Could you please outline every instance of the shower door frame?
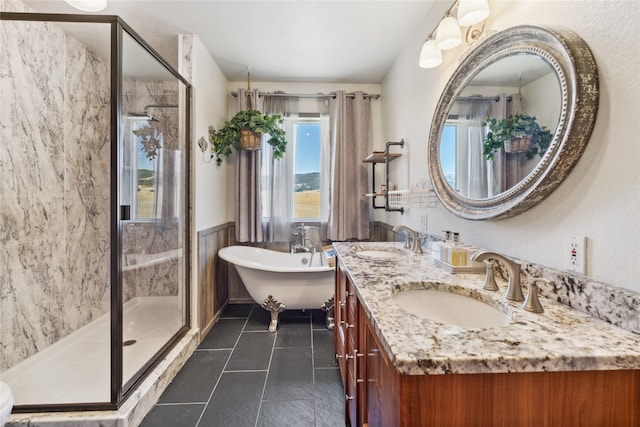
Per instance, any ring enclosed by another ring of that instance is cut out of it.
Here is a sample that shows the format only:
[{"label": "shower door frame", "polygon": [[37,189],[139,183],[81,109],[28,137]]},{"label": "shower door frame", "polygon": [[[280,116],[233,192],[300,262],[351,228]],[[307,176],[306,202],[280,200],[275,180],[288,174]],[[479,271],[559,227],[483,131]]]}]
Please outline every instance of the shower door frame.
[{"label": "shower door frame", "polygon": [[[17,405],[12,408],[14,413],[111,410],[118,409],[191,327],[190,287],[190,270],[191,266],[190,249],[191,242],[190,237],[191,140],[191,107],[192,85],[137,33],[117,15],[92,15],[13,12],[0,12],[0,21],[21,21],[63,23],[93,23],[110,25],[110,164],[110,281],[110,360],[110,402],[86,402],[58,404],[39,404]],[[180,82],[185,87],[184,100],[184,178],[185,188],[181,193],[184,219],[183,252],[184,265],[182,278],[184,285],[183,316],[185,323],[127,382],[123,384],[123,309],[122,234],[123,208],[120,202],[120,153],[123,144],[122,137],[122,51],[123,31],[130,36]]]},{"label": "shower door frame", "polygon": [[[118,219],[112,222],[112,246],[117,243],[117,250],[111,252],[112,274],[112,284],[116,273],[117,288],[112,287],[112,351],[111,402],[118,406],[128,398],[136,388],[184,335],[190,328],[190,244],[190,158],[191,84],[138,34],[118,16],[112,16],[116,21],[112,24],[111,43],[116,45],[117,55],[111,55],[111,79],[111,98],[118,101],[111,104],[111,116],[117,118],[115,127],[112,120],[112,141],[118,141],[112,145],[111,169],[120,171],[120,151],[123,147],[122,122],[122,71],[123,31],[132,38],[180,82],[184,84],[185,91],[184,104],[184,138],[185,168],[184,172],[185,188],[181,194],[183,198],[184,238],[184,264],[183,273],[185,314],[183,313],[185,323],[168,342],[123,385],[123,312],[122,237],[122,215],[120,174],[111,174],[111,188],[112,192],[111,203],[111,216]],[[117,301],[115,314],[113,308],[113,301]]]}]

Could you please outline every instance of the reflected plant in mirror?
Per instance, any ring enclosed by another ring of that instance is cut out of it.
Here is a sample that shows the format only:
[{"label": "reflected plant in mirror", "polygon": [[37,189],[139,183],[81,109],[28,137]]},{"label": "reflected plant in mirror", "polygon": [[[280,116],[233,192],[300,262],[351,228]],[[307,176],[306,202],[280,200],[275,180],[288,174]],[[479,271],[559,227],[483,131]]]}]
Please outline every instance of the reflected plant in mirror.
[{"label": "reflected plant in mirror", "polygon": [[533,159],[536,155],[543,156],[549,147],[553,137],[549,129],[544,126],[540,126],[536,120],[536,117],[523,114],[511,115],[505,119],[497,119],[494,117],[486,117],[483,125],[488,126],[488,131],[483,144],[483,155],[488,160],[494,160],[496,151],[502,149],[511,154],[525,154],[525,157],[529,160]]},{"label": "reflected plant in mirror", "polygon": [[463,218],[476,220],[504,218],[523,212],[542,200],[564,179],[580,156],[589,140],[597,112],[599,89],[596,65],[590,50],[581,38],[569,30],[527,25],[504,30],[486,39],[465,57],[446,85],[434,113],[429,140],[429,172],[436,194],[444,206],[456,215]]}]

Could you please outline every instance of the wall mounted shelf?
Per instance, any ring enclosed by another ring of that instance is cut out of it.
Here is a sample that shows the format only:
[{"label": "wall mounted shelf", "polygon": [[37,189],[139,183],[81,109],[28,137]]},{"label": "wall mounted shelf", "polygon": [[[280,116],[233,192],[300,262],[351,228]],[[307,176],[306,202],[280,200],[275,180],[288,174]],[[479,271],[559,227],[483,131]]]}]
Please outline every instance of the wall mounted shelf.
[{"label": "wall mounted shelf", "polygon": [[[402,155],[398,153],[390,153],[390,146],[400,146],[402,149],[404,145],[404,140],[396,142],[391,141],[386,143],[385,151],[375,151],[363,160],[364,163],[371,163],[372,167],[372,192],[364,195],[372,198],[372,207],[375,209],[385,209],[385,211],[397,211],[403,213],[405,209],[401,206],[391,206],[389,203],[389,163]],[[375,176],[375,165],[379,163],[385,163],[385,189],[388,189],[383,193],[376,193]],[[381,206],[376,204],[376,198],[383,197],[384,199],[384,205]]]}]

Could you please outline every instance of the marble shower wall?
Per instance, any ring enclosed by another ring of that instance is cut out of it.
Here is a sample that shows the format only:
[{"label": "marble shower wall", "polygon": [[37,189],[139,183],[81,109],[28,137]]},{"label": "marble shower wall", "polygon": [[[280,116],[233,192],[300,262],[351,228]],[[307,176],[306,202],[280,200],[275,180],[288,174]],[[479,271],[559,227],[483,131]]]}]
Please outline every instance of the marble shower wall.
[{"label": "marble shower wall", "polygon": [[[0,370],[5,370],[109,311],[110,257],[109,90],[109,67],[107,62],[53,23],[3,21],[0,28],[0,91],[3,95],[0,116],[0,260]],[[3,11],[28,11],[23,4],[15,0],[3,0]]]}]

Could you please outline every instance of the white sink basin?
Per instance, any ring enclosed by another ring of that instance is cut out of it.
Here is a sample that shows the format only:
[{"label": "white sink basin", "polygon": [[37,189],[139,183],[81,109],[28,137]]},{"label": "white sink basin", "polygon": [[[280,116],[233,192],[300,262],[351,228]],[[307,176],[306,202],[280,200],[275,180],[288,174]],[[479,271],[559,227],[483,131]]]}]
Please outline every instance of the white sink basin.
[{"label": "white sink basin", "polygon": [[511,318],[500,310],[474,298],[446,291],[430,289],[400,291],[393,296],[393,300],[404,310],[414,315],[446,324],[450,324],[465,328],[498,328],[511,323]]},{"label": "white sink basin", "polygon": [[409,254],[407,252],[399,248],[393,247],[386,247],[382,246],[376,247],[370,247],[362,246],[364,247],[355,248],[355,252],[356,256],[369,259],[382,260],[393,260],[400,259],[407,256]]}]

